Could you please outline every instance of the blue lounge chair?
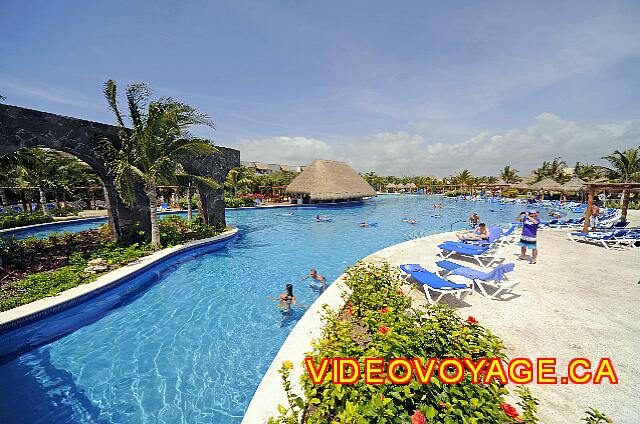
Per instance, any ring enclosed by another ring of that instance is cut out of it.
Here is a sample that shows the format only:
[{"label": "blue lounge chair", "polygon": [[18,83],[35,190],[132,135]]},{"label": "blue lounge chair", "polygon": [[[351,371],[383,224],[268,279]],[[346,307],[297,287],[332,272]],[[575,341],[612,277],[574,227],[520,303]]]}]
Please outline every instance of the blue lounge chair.
[{"label": "blue lounge chair", "polygon": [[629,230],[621,229],[623,230],[619,230],[607,232],[594,232],[588,233],[576,232],[572,232],[568,233],[569,238],[574,242],[580,240],[588,242],[593,242],[602,245],[607,250],[616,245],[620,243],[616,240],[625,237]]},{"label": "blue lounge chair", "polygon": [[[481,267],[485,268],[491,265],[498,258],[499,250],[501,249],[492,249],[488,246],[486,247],[463,245],[457,245],[449,243],[443,243],[437,246],[440,250],[437,254],[444,259],[448,259],[455,254],[468,257],[476,261]],[[489,258],[489,260],[486,264],[481,260]]]},{"label": "blue lounge chair", "polygon": [[[514,270],[515,266],[513,263],[503,264],[498,266],[491,270],[486,272],[477,270],[448,260],[435,262],[435,265],[445,271],[445,274],[455,275],[459,275],[469,279],[474,282],[479,289],[482,295],[491,299],[495,299],[504,292],[509,291],[518,284],[520,283],[520,280],[510,279],[506,274]],[[495,287],[495,291],[491,294],[488,293],[485,286]],[[438,274],[443,275],[442,271]]]},{"label": "blue lounge chair", "polygon": [[[452,283],[425,269],[418,264],[406,264],[404,265],[400,265],[400,269],[424,287],[424,291],[428,301],[432,304],[440,301],[445,294],[452,294],[461,300],[464,294],[472,293],[472,288],[465,284],[460,284]],[[434,300],[429,292],[432,291],[440,295]]]},{"label": "blue lounge chair", "polygon": [[618,221],[607,226],[597,227],[598,230],[609,230],[622,229],[627,227],[629,223],[628,221]]}]

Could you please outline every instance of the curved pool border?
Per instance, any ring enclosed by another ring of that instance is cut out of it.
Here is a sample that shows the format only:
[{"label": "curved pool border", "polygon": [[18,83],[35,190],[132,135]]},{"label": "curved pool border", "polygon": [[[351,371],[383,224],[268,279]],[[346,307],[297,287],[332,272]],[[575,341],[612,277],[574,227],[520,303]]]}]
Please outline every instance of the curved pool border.
[{"label": "curved pool border", "polygon": [[[343,306],[342,295],[348,291],[348,287],[342,282],[347,275],[343,273],[316,299],[289,334],[277,353],[263,377],[251,400],[243,418],[242,424],[266,423],[270,418],[278,416],[278,405],[289,405],[283,388],[281,376],[278,372],[284,360],[290,360],[295,366],[290,372],[290,378],[293,392],[299,395],[304,394],[299,381],[304,371],[304,360],[306,353],[312,351],[312,341],[321,338],[324,327],[322,319],[325,305],[333,309]],[[380,263],[393,254],[398,248],[431,238],[438,239],[455,234],[455,232],[442,232],[394,244],[374,252],[359,260],[363,262]]]},{"label": "curved pool border", "polygon": [[116,269],[100,276],[93,282],[80,285],[64,291],[55,296],[47,297],[0,313],[0,335],[17,328],[22,327],[51,316],[90,300],[112,289],[122,285],[151,268],[186,252],[207,246],[223,243],[235,237],[239,232],[238,228],[233,228],[217,236],[205,239],[192,241],[184,244],[160,250],[135,262]]}]

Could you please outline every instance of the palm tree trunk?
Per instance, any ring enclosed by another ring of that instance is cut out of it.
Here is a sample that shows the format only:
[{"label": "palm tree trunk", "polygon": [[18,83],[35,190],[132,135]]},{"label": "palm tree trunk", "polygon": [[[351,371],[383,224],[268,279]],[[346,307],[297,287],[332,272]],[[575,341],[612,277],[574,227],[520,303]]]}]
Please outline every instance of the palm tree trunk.
[{"label": "palm tree trunk", "polygon": [[1,191],[0,189],[0,197],[1,205],[9,204],[8,203],[6,192],[3,188]]},{"label": "palm tree trunk", "polygon": [[39,200],[42,211],[45,215],[49,215],[49,211],[46,204],[46,198],[45,193],[41,186],[38,186],[39,196]]},{"label": "palm tree trunk", "polygon": [[625,189],[622,193],[623,198],[622,201],[622,210],[621,221],[626,223],[627,219],[627,212],[629,204],[630,196],[631,193],[626,190]]},{"label": "palm tree trunk", "polygon": [[31,211],[30,208],[27,207],[27,198],[26,193],[24,189],[20,189],[20,198],[23,208],[23,210],[24,212]]},{"label": "palm tree trunk", "polygon": [[192,200],[193,196],[191,188],[191,183],[189,183],[186,190],[187,190],[187,221],[191,223],[193,213],[192,208]]},{"label": "palm tree trunk", "polygon": [[155,249],[159,248],[161,246],[160,239],[160,235],[156,200],[157,202],[157,193],[156,189],[155,184],[147,184],[145,186],[147,197],[148,195],[150,210],[151,238],[151,247]]}]

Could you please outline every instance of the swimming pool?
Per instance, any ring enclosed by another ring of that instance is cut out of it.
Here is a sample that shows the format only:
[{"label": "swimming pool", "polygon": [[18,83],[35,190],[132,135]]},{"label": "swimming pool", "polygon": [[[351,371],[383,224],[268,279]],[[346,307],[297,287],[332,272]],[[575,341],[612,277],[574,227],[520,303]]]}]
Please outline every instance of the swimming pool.
[{"label": "swimming pool", "polygon": [[[285,283],[293,282],[299,303],[310,304],[319,295],[299,280],[313,266],[331,282],[349,265],[368,254],[392,244],[450,229],[452,222],[466,219],[475,210],[487,224],[505,224],[513,220],[523,206],[467,202],[431,196],[380,196],[355,207],[329,208],[283,208],[234,210],[227,213],[229,224],[240,228],[240,236],[215,251],[192,253],[160,269],[138,277],[139,290],[129,292],[106,310],[100,306],[104,299],[98,298],[78,308],[78,317],[85,325],[43,346],[22,354],[0,366],[0,423],[235,423],[239,422],[261,378],[301,312],[283,321],[273,302],[266,298],[282,292]],[[378,227],[360,228],[355,224],[361,220],[378,221]],[[318,213],[330,215],[334,221],[318,223],[312,218]],[[437,210],[441,218],[434,218],[433,202],[443,203],[447,208]],[[420,221],[416,226],[402,222],[404,216]],[[44,320],[55,325],[56,315]],[[464,227],[464,223],[457,222],[453,229]]]},{"label": "swimming pool", "polygon": [[[101,225],[107,223],[107,217],[93,218],[63,221],[59,221],[43,225],[34,226],[16,230],[3,231],[2,235],[6,237],[14,237],[17,239],[25,239],[29,237],[41,238],[45,238],[54,233],[74,232],[78,232],[96,228]],[[160,219],[168,215],[175,214],[186,217],[187,212],[159,212]]]}]

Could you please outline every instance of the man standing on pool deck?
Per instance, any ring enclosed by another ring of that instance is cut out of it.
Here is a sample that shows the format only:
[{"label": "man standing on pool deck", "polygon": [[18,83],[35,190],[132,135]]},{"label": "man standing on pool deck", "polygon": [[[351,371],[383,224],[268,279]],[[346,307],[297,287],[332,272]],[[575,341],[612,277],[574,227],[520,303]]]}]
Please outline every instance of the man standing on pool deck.
[{"label": "man standing on pool deck", "polygon": [[[318,274],[316,269],[311,269],[309,273],[309,275],[305,276],[302,281],[306,280],[307,278],[311,278],[312,280],[310,287],[321,290],[323,293],[326,288],[326,281],[325,277],[319,274]],[[316,282],[320,283],[320,285],[317,285],[313,283]]]},{"label": "man standing on pool deck", "polygon": [[524,260],[527,249],[532,249],[532,258],[529,264],[535,264],[538,252],[537,247],[537,231],[541,220],[538,217],[538,212],[535,210],[530,210],[529,212],[519,216],[519,221],[523,222],[523,227],[521,237],[519,244],[521,247],[521,253],[518,259]]}]

